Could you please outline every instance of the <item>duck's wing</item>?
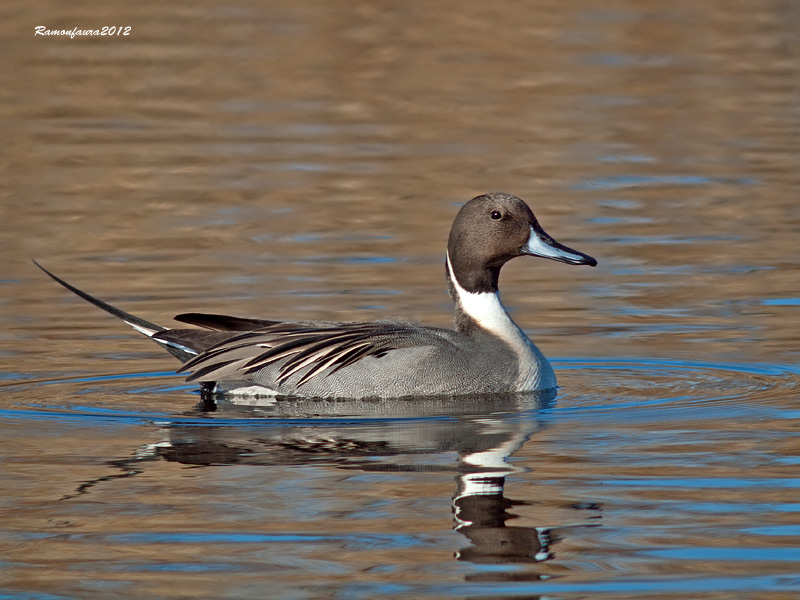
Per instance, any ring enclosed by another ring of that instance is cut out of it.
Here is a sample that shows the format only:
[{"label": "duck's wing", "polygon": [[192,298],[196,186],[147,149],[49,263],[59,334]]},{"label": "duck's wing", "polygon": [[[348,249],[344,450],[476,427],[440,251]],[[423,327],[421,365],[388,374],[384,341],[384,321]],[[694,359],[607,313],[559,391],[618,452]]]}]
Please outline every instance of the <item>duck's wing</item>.
[{"label": "duck's wing", "polygon": [[276,383],[282,383],[295,374],[305,370],[294,385],[299,386],[326,370],[331,373],[369,356],[379,356],[398,348],[447,344],[452,331],[427,328],[400,322],[381,321],[366,323],[298,323],[244,318],[213,314],[189,313],[178,315],[175,320],[200,326],[206,329],[169,329],[126,312],[81,290],[58,277],[34,261],[37,266],[59,284],[96,306],[122,320],[160,345],[185,363],[181,371],[190,372],[189,381],[225,381],[250,380],[256,371],[276,365]]},{"label": "duck's wing", "polygon": [[393,321],[347,323],[279,323],[234,336],[208,348],[184,364],[181,371],[190,373],[186,381],[216,381],[251,380],[254,373],[273,365],[277,367],[276,384],[282,384],[294,375],[303,372],[302,376],[292,385],[299,386],[324,372],[330,374],[369,356],[381,356],[397,348],[427,345],[445,340],[436,334],[439,330]]}]

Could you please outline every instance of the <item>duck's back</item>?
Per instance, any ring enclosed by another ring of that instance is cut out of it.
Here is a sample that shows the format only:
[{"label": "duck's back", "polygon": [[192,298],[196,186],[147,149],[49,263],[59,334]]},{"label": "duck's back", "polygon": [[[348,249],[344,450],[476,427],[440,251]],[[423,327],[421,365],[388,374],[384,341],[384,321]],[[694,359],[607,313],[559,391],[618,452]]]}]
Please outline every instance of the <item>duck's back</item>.
[{"label": "duck's back", "polygon": [[[518,357],[512,349],[492,335],[471,335],[451,330],[418,326],[402,322],[382,321],[371,323],[285,323],[250,332],[227,334],[224,341],[208,348],[185,365],[191,380],[213,384],[217,392],[271,393],[285,395],[358,398],[493,393],[513,391],[519,374]],[[182,335],[182,329],[158,334],[165,337]],[[253,383],[265,389],[252,388]]]}]

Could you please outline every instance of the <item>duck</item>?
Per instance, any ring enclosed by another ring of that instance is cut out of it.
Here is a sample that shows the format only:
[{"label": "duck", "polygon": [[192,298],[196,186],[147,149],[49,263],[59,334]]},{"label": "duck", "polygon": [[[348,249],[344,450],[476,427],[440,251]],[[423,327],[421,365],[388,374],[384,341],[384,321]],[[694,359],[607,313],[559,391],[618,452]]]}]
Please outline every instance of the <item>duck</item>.
[{"label": "duck", "polygon": [[60,285],[121,320],[156,343],[183,363],[177,373],[187,374],[186,381],[200,384],[202,391],[216,395],[365,399],[500,394],[544,391],[558,388],[555,373],[547,358],[512,319],[501,302],[498,287],[500,270],[508,261],[521,256],[539,257],[571,265],[597,266],[595,258],[559,243],[546,233],[528,205],[518,197],[504,193],[486,193],[469,200],[458,210],[449,235],[445,260],[445,275],[454,307],[454,329],[430,327],[402,320],[386,320],[347,322],[267,320],[206,313],[182,313],[173,319],[190,327],[167,328],[137,317],[89,294],[63,280],[34,260],[34,264]]}]

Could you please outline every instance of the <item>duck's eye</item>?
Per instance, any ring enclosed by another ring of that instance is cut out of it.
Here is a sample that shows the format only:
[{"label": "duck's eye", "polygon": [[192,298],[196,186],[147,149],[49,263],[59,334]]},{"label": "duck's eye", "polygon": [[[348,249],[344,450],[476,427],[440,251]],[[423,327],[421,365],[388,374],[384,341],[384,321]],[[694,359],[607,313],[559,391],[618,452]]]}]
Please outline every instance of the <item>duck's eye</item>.
[{"label": "duck's eye", "polygon": [[491,212],[491,218],[495,220],[498,220],[502,218],[502,215],[500,211],[499,211],[496,210]]}]

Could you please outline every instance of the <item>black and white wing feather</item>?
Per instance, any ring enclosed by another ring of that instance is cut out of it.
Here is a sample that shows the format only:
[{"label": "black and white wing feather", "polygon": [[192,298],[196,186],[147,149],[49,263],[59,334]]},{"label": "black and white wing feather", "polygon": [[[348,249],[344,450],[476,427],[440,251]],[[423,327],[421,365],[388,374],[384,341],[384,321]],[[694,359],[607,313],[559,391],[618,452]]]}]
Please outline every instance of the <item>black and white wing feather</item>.
[{"label": "black and white wing feather", "polygon": [[191,373],[186,381],[212,381],[251,380],[257,372],[273,366],[277,369],[276,384],[283,384],[295,374],[303,373],[294,384],[297,388],[323,372],[331,374],[368,356],[381,356],[397,348],[421,345],[419,327],[397,322],[378,321],[365,323],[278,323],[233,336],[208,348],[184,364],[181,371]]}]

